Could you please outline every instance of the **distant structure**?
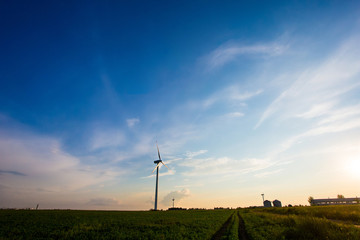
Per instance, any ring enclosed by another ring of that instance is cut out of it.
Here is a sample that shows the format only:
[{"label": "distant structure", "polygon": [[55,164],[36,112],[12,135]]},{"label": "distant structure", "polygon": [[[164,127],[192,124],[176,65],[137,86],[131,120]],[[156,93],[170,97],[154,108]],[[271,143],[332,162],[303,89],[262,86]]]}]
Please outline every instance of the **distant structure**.
[{"label": "distant structure", "polygon": [[280,201],[276,199],[276,200],[273,201],[273,206],[276,207],[282,207],[281,201]]},{"label": "distant structure", "polygon": [[37,204],[36,209],[37,211],[39,207],[39,204]]},{"label": "distant structure", "polygon": [[267,200],[265,200],[264,203],[264,207],[272,207],[271,201]]},{"label": "distant structure", "polygon": [[312,199],[311,203],[311,206],[315,206],[330,205],[351,205],[358,204],[360,203],[360,199],[357,197],[355,198],[337,198],[319,199]]},{"label": "distant structure", "polygon": [[264,193],[260,194],[262,195],[263,203],[264,201]]},{"label": "distant structure", "polygon": [[174,207],[175,209],[174,204],[175,199],[174,198],[172,199],[173,203],[173,209]]},{"label": "distant structure", "polygon": [[188,210],[185,208],[178,207],[174,207],[172,208],[168,208],[168,211],[177,210]]}]

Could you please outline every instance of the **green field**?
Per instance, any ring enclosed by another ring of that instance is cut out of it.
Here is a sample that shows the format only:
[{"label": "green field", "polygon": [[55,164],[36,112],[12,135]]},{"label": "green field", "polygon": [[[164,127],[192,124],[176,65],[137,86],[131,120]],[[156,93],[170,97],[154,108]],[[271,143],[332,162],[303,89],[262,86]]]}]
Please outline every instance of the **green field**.
[{"label": "green field", "polygon": [[156,212],[144,211],[133,212],[117,211],[88,211],[66,210],[0,210],[0,239],[360,239],[360,206],[325,206],[319,207],[265,208],[261,208],[230,210],[202,210],[160,211]]}]

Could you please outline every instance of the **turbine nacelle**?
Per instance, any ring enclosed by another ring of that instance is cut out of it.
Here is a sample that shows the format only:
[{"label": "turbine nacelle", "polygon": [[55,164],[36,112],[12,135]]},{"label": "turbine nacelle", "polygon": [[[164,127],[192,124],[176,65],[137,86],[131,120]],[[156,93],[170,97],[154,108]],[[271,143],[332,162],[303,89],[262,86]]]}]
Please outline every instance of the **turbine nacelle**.
[{"label": "turbine nacelle", "polygon": [[159,159],[154,161],[155,164],[157,164],[153,171],[152,170],[152,174],[160,165],[160,163],[162,164],[171,171],[168,167],[168,166],[165,165],[161,158],[161,157],[158,145],[157,144],[156,142],[158,154]]},{"label": "turbine nacelle", "polygon": [[167,165],[161,160],[155,160],[154,163],[157,164],[153,171],[152,170],[152,174],[156,169],[160,167],[160,164],[162,164],[167,168],[168,168],[169,171],[171,171]]}]

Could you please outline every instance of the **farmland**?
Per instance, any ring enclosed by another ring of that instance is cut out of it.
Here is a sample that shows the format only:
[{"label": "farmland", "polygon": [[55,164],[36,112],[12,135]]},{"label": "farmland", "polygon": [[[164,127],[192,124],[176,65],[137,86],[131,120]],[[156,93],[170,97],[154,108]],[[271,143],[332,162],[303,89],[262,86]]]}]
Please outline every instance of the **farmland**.
[{"label": "farmland", "polygon": [[0,210],[0,239],[360,239],[360,206],[351,206],[296,207],[288,208],[261,208],[229,210],[225,209],[217,210],[159,211],[155,212],[147,211],[128,212],[122,211],[88,211],[66,210]]}]

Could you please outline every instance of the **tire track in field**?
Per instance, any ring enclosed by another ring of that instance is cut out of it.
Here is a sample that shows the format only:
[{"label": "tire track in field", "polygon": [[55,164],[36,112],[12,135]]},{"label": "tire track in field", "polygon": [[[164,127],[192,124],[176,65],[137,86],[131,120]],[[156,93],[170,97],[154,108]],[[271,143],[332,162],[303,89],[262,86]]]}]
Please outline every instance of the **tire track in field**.
[{"label": "tire track in field", "polygon": [[341,223],[339,224],[343,224],[356,227],[356,228],[360,228],[360,225],[355,222],[351,221],[346,221],[337,219],[333,219],[327,218],[326,219],[338,224]]},{"label": "tire track in field", "polygon": [[243,219],[240,215],[238,210],[237,214],[238,220],[239,218],[238,234],[238,239],[241,240],[248,240],[249,238],[245,228],[245,224]]},{"label": "tire track in field", "polygon": [[232,218],[235,213],[232,213],[231,215],[221,227],[212,237],[211,240],[220,240],[225,233],[226,233],[229,227],[229,226],[232,222]]}]

